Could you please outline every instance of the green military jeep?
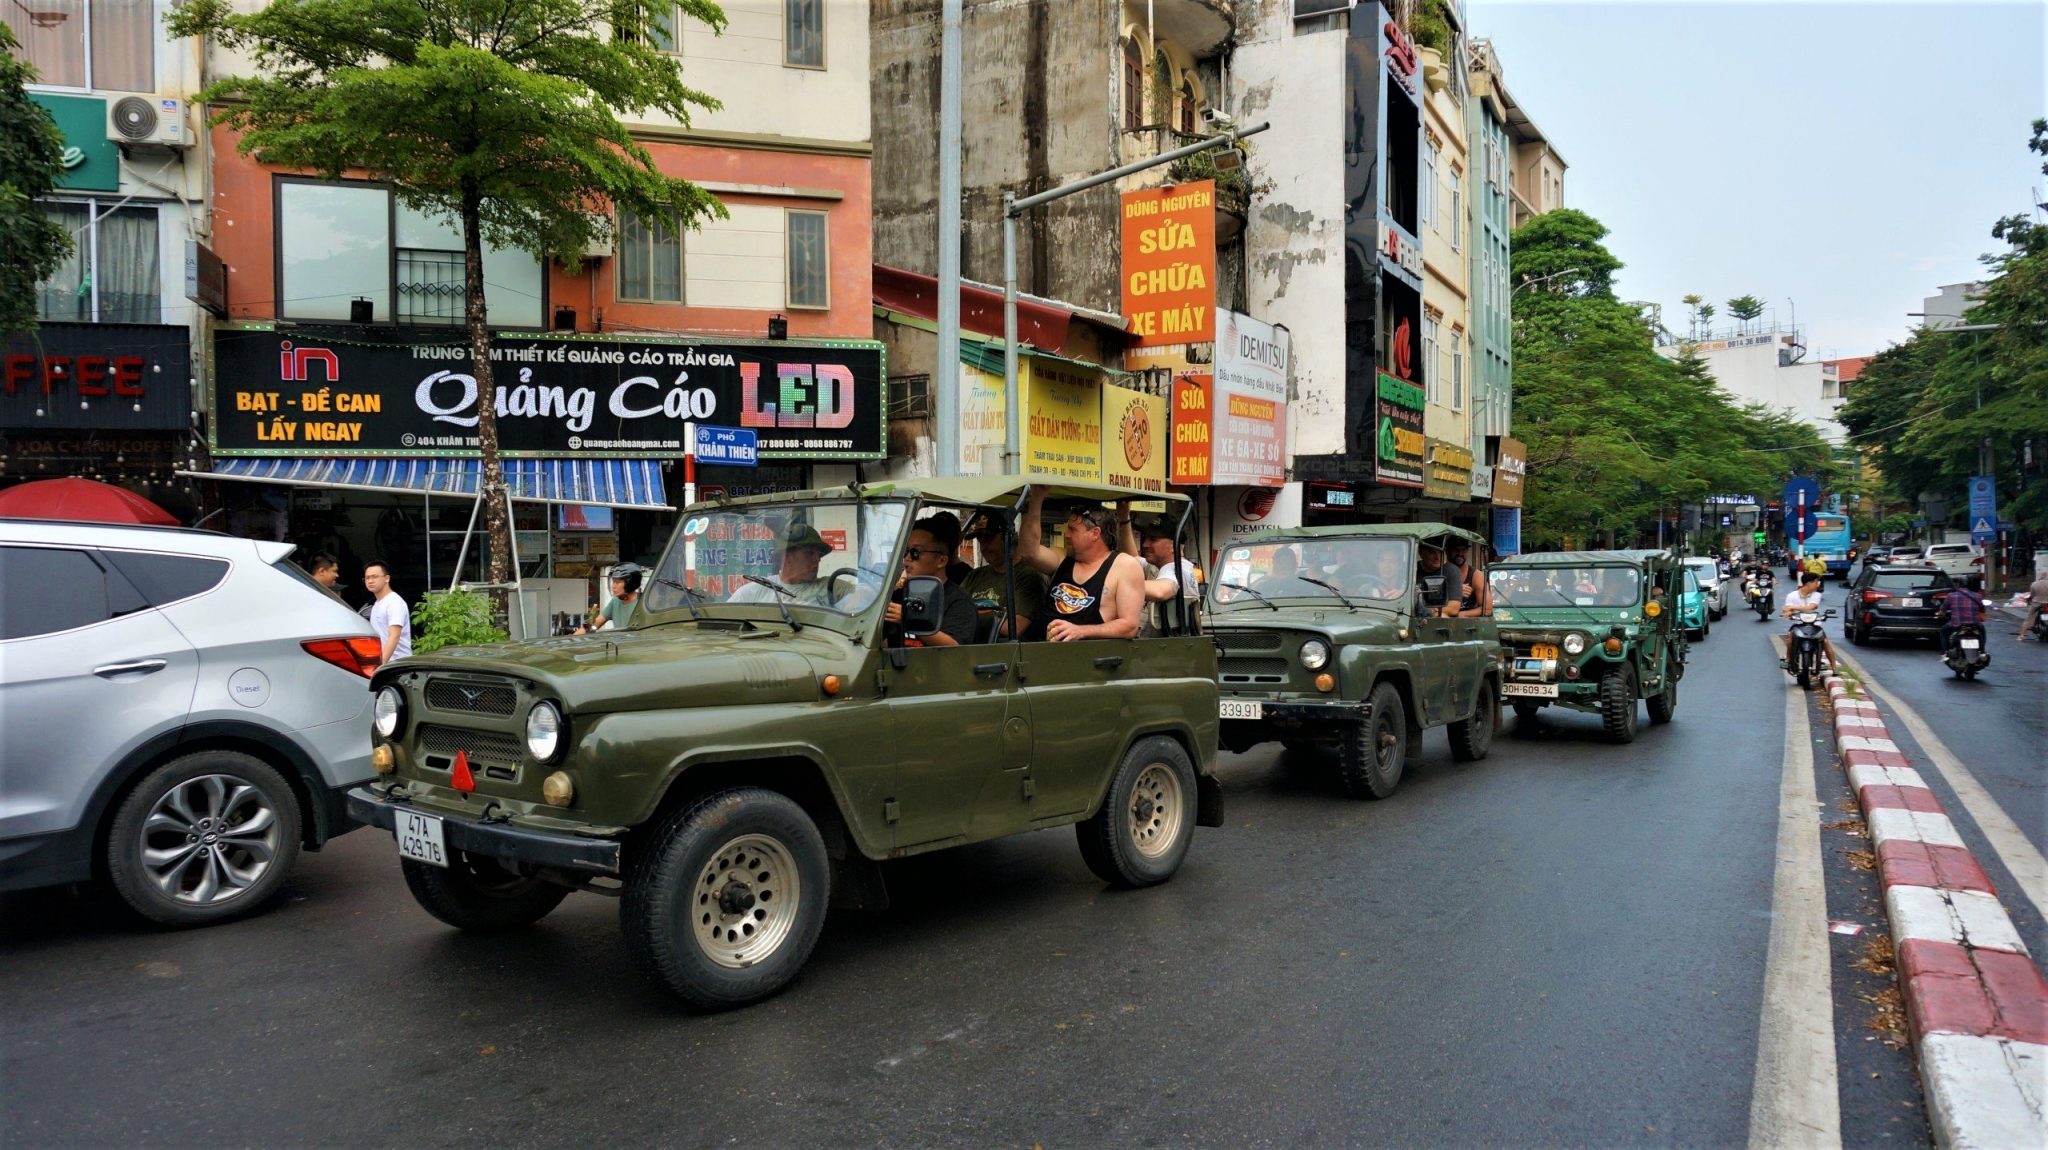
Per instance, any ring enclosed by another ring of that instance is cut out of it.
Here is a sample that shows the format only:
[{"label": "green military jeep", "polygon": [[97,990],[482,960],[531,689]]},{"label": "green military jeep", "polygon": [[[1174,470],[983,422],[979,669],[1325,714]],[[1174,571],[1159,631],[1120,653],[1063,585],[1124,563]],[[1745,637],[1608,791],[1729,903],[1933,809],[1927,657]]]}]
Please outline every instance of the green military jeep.
[{"label": "green military jeep", "polygon": [[1631,742],[1637,733],[1637,700],[1646,700],[1652,723],[1668,723],[1674,715],[1688,644],[1678,608],[1685,570],[1673,553],[1663,550],[1530,553],[1499,562],[1490,569],[1490,580],[1506,665],[1502,691],[1520,719],[1531,720],[1540,708],[1554,704],[1601,715],[1606,732],[1617,743]]},{"label": "green military jeep", "polygon": [[1447,725],[1454,756],[1469,762],[1486,756],[1498,720],[1499,646],[1493,621],[1484,615],[1441,617],[1438,608],[1459,596],[1433,568],[1452,538],[1477,546],[1484,542],[1470,532],[1442,524],[1387,524],[1263,531],[1225,546],[1210,585],[1208,628],[1218,647],[1222,744],[1235,752],[1278,739],[1297,753],[1334,745],[1342,786],[1354,798],[1385,798],[1395,790],[1427,727]]},{"label": "green military jeep", "polygon": [[1058,642],[992,640],[1001,630],[983,619],[952,646],[953,592],[899,564],[944,567],[922,515],[951,511],[951,530],[978,513],[1014,532],[1017,500],[1034,480],[1059,498],[1099,501],[1156,495],[1026,475],[917,481],[725,500],[688,507],[626,630],[435,652],[390,664],[374,677],[374,762],[383,777],[348,796],[354,818],[394,832],[408,888],[429,913],[466,931],[504,930],[540,920],[574,890],[619,897],[626,946],[651,977],[700,1010],[736,1007],[775,993],[803,966],[831,906],[885,906],[878,860],[1074,823],[1086,863],[1109,884],[1133,888],[1167,880],[1180,865],[1196,825],[1221,825],[1222,794],[1213,776],[1218,721],[1214,647],[1185,624],[1166,637]]}]

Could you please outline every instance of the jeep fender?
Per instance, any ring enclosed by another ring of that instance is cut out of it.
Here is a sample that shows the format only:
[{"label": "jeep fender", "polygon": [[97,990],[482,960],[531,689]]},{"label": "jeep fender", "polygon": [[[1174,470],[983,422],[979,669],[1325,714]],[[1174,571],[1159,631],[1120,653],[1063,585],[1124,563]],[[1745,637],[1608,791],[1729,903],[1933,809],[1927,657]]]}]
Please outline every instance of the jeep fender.
[{"label": "jeep fender", "polygon": [[[1220,783],[1214,776],[1213,768],[1205,767],[1203,758],[1198,751],[1193,730],[1182,722],[1154,726],[1136,731],[1120,746],[1115,761],[1120,763],[1138,741],[1157,735],[1163,735],[1179,743],[1195,766],[1197,791],[1197,826],[1221,827],[1224,819],[1224,797]],[[1107,776],[1083,815],[1083,819],[1097,815],[1106,801],[1109,788],[1113,781],[1113,775]]]}]

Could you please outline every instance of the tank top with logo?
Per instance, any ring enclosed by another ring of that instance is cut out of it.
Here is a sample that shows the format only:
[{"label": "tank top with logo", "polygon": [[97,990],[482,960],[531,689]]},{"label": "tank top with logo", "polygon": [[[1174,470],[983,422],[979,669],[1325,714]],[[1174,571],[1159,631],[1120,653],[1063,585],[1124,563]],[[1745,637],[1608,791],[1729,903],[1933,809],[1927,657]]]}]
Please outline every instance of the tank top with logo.
[{"label": "tank top with logo", "polygon": [[1075,578],[1076,561],[1072,554],[1063,559],[1052,578],[1046,605],[1034,620],[1027,641],[1045,641],[1050,621],[1058,619],[1081,626],[1101,624],[1104,620],[1101,610],[1102,593],[1116,557],[1113,553],[1104,557],[1094,574],[1084,582]]}]

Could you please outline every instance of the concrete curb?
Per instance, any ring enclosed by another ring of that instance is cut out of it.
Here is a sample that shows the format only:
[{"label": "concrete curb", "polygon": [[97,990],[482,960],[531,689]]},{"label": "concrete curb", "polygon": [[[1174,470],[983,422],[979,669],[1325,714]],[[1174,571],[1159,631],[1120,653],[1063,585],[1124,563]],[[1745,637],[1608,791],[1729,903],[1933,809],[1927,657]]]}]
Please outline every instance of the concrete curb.
[{"label": "concrete curb", "polygon": [[1898,976],[1919,1061],[1930,1121],[1939,1145],[1953,1148],[2048,1147],[2048,982],[2027,952],[1990,879],[1960,837],[1936,796],[1889,737],[1880,713],[1854,682],[1830,672],[1823,678],[1833,704],[1837,746],[1874,846],[1897,956]]}]

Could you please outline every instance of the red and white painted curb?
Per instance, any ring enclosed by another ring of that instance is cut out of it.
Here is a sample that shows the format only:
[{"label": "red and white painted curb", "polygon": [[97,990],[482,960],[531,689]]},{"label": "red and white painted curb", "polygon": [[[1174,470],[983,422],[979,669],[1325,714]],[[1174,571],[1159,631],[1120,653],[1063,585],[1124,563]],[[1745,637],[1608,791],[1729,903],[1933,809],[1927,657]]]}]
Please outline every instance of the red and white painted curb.
[{"label": "red and white painted curb", "polygon": [[2034,963],[1991,883],[1933,793],[1890,738],[1878,710],[1851,682],[1829,673],[1825,679],[1834,707],[1838,748],[1874,846],[1897,955],[1898,975],[1920,1064],[1931,1124],[1942,1147],[2048,1147],[2048,982]]}]

